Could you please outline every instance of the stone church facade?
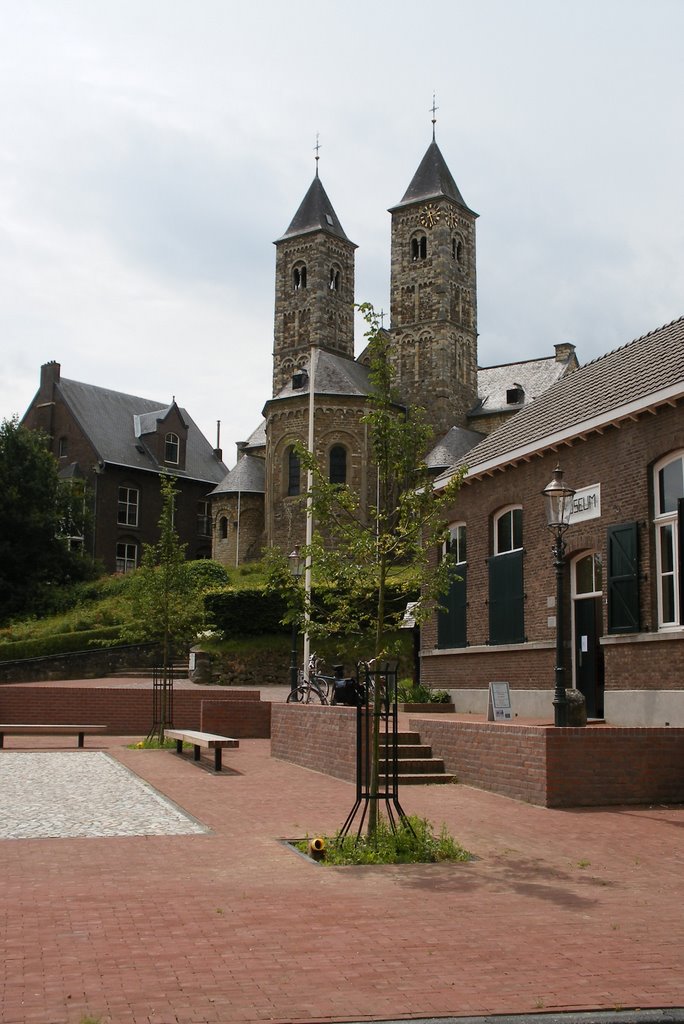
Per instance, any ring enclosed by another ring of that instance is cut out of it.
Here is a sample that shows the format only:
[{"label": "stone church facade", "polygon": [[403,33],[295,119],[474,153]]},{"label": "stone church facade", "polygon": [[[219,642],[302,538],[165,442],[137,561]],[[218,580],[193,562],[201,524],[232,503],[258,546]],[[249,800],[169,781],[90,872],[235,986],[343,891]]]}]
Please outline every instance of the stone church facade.
[{"label": "stone church facade", "polygon": [[[317,173],[285,234],[276,243],[273,391],[263,410],[264,419],[247,441],[238,442],[238,462],[212,493],[212,557],[229,566],[258,558],[264,547],[276,545],[288,551],[304,541],[306,482],[293,445],[307,442],[312,376],[314,396],[314,447],[320,466],[332,481],[352,485],[366,508],[374,502],[375,480],[364,422],[370,390],[365,356],[354,357],[354,243],[348,239]],[[573,345],[559,345],[552,357],[478,371],[475,221],[477,216],[465,203],[434,137],[400,202],[392,207],[390,337],[396,383],[402,403],[424,407],[437,442],[427,461],[435,473],[444,470],[477,444],[484,435],[577,365]]]}]

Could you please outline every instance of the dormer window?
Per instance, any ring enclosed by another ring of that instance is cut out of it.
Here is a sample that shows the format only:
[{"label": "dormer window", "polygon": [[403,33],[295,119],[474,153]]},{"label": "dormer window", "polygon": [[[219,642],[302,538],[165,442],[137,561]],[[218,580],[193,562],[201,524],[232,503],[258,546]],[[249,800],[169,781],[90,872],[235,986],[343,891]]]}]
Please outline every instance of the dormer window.
[{"label": "dormer window", "polygon": [[524,402],[525,394],[524,388],[519,384],[516,383],[506,391],[506,401],[508,405],[522,404]]},{"label": "dormer window", "polygon": [[329,286],[330,290],[335,291],[339,291],[340,283],[340,270],[334,267],[331,267],[330,272],[330,277]]},{"label": "dormer window", "polygon": [[292,390],[302,390],[305,386],[308,380],[308,372],[304,369],[298,369],[292,376]]},{"label": "dormer window", "polygon": [[165,439],[165,454],[164,458],[165,462],[177,465],[179,461],[179,438],[177,434],[173,433],[167,433]]},{"label": "dormer window", "polygon": [[293,287],[296,292],[307,287],[307,270],[305,264],[299,264],[293,268]]}]

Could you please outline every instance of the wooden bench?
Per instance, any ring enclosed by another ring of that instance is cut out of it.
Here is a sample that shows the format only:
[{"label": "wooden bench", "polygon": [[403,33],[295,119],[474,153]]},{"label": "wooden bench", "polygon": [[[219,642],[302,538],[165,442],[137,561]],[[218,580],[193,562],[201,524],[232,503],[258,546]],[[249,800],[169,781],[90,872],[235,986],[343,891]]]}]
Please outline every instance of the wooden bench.
[{"label": "wooden bench", "polygon": [[222,768],[222,749],[239,747],[239,740],[218,735],[194,730],[172,729],[166,728],[164,736],[176,740],[176,754],[182,754],[184,740],[194,746],[194,761],[199,762],[202,748],[214,751],[214,768],[216,772],[220,772]]},{"label": "wooden bench", "polygon": [[78,735],[78,748],[84,748],[84,734],[104,733],[108,727],[104,725],[58,724],[47,725],[17,724],[0,724],[0,748],[4,747],[4,735]]}]

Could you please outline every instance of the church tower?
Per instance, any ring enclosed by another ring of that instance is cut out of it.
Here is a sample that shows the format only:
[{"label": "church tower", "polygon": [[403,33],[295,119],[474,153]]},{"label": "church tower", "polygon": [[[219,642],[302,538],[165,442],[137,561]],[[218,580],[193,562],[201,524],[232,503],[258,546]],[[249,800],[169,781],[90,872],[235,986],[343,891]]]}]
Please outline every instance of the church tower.
[{"label": "church tower", "polygon": [[433,116],[433,139],[400,203],[392,208],[391,277],[391,330],[398,387],[403,402],[424,407],[438,437],[454,426],[467,427],[466,415],[477,400],[477,317],[475,235],[476,214],[467,207],[435,141]]},{"label": "church tower", "polygon": [[294,371],[308,365],[310,349],[314,346],[349,359],[354,359],[354,251],[357,246],[347,238],[320,180],[317,167],[315,177],[285,234],[276,241],[276,283],[273,366],[273,396],[277,395],[291,379]]}]

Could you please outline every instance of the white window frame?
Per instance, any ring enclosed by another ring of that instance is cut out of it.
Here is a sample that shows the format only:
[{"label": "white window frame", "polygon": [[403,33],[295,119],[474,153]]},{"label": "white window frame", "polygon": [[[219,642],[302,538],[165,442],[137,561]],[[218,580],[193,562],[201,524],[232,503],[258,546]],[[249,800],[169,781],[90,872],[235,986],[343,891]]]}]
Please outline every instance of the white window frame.
[{"label": "white window frame", "polygon": [[[655,513],[654,517],[656,557],[658,627],[662,630],[670,630],[681,627],[680,591],[680,562],[678,516],[678,509],[662,511],[660,507],[660,496],[659,475],[664,468],[678,460],[682,465],[682,476],[684,481],[684,451],[679,450],[659,460],[653,469],[654,507]],[[673,619],[665,619],[663,588],[666,577],[672,581],[672,597]],[[663,538],[666,532],[671,530],[672,544],[672,569],[667,571],[663,567]]]},{"label": "white window frame", "polygon": [[[493,525],[493,552],[495,556],[523,549],[522,534],[523,536],[523,524],[522,520],[523,506],[519,505],[509,505],[502,509],[494,516]],[[499,524],[502,519],[509,514],[511,515],[510,536],[511,546],[503,549],[499,549]],[[514,547],[514,533],[513,524],[514,520],[513,513],[520,510],[521,516],[521,543]]]},{"label": "white window frame", "polygon": [[[170,464],[179,465],[180,449],[180,440],[178,435],[174,432],[170,432],[165,435],[164,444],[165,444],[164,461]],[[175,448],[175,457],[169,457],[169,447]]]},{"label": "white window frame", "polygon": [[[443,543],[443,554],[450,553],[454,558],[455,565],[463,565],[467,564],[467,531],[465,522],[459,521],[449,525],[449,539]],[[466,557],[461,557],[461,548],[462,544],[461,537],[462,537]]]},{"label": "white window frame", "polygon": [[[138,527],[139,515],[140,493],[138,489],[126,486],[118,486],[117,524],[132,527]],[[126,496],[122,499],[122,491]],[[123,511],[124,517],[120,517]],[[130,497],[134,494],[134,498]]]},{"label": "white window frame", "polygon": [[[138,546],[135,541],[117,541],[115,549],[116,555],[116,572],[124,574],[128,572],[133,571],[137,568]],[[125,549],[123,556],[118,555],[120,547]]]}]

